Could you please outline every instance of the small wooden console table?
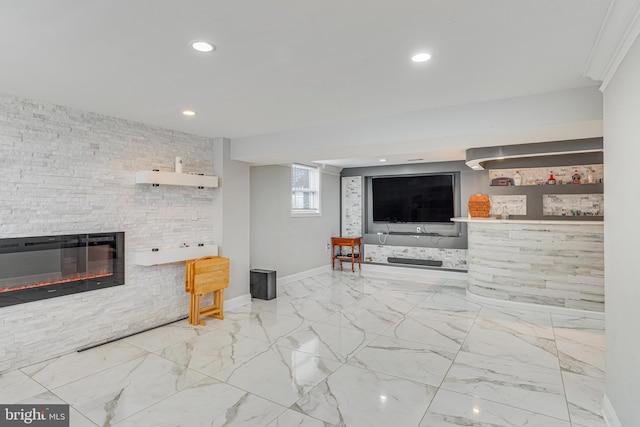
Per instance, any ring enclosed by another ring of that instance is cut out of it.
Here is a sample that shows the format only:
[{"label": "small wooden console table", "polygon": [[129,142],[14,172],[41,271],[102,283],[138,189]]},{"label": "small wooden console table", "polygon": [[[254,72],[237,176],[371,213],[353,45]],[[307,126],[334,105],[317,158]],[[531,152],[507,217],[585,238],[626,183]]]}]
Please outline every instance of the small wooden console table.
[{"label": "small wooden console table", "polygon": [[[362,244],[361,237],[331,237],[332,247],[332,269],[335,269],[335,261],[338,260],[340,265],[340,269],[342,269],[342,261],[350,261],[352,265],[352,272],[356,271],[354,267],[356,260],[360,270],[361,268],[361,262]],[[342,254],[342,247],[350,247],[352,251],[348,254]],[[338,251],[335,250],[336,246],[338,247]],[[354,250],[357,246],[357,252]]]}]

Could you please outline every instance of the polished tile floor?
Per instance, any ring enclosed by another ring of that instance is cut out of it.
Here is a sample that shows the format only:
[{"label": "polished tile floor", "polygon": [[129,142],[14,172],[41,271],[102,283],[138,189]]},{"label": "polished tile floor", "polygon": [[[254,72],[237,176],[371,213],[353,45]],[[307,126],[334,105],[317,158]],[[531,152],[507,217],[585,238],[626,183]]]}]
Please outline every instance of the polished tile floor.
[{"label": "polished tile floor", "polygon": [[0,403],[70,403],[72,427],[93,426],[355,426],[374,427],[478,426],[603,427],[600,409],[604,386],[604,325],[603,320],[478,304],[465,300],[464,282],[441,278],[367,277],[349,272],[329,272],[279,287],[277,300],[254,300],[252,304],[226,312],[225,321],[207,319],[207,326],[193,328],[184,320],[87,351],[64,356],[0,375]]}]

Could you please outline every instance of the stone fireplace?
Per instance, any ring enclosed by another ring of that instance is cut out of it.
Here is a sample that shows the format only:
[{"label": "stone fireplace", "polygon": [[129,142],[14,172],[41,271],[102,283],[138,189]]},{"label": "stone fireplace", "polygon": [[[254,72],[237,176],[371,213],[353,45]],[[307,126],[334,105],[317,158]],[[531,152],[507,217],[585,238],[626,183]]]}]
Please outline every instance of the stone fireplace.
[{"label": "stone fireplace", "polygon": [[90,291],[124,284],[124,232],[81,234],[0,239],[0,307],[8,306],[77,293]]}]

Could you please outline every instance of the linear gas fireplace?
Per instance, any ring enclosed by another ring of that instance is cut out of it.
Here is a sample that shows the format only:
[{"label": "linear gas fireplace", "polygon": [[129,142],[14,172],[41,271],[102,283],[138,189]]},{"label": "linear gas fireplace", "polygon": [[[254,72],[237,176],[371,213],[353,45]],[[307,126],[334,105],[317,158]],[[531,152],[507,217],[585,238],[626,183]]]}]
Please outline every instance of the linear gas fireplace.
[{"label": "linear gas fireplace", "polygon": [[13,305],[55,297],[120,285],[124,285],[124,232],[83,234],[0,239],[0,307]]}]

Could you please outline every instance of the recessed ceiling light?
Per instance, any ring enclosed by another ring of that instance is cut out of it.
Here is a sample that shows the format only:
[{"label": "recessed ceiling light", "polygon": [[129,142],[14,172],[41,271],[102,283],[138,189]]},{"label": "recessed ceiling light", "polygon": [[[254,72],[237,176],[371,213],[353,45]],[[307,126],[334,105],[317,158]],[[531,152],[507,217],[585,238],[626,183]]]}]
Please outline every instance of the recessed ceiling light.
[{"label": "recessed ceiling light", "polygon": [[191,47],[195,50],[199,52],[210,52],[214,50],[215,50],[215,46],[205,41],[194,41],[191,43]]},{"label": "recessed ceiling light", "polygon": [[382,158],[378,160],[381,162],[385,162],[388,160],[386,158]]},{"label": "recessed ceiling light", "polygon": [[421,52],[423,53],[418,53],[413,55],[411,58],[412,61],[418,63],[425,62],[431,59],[431,55],[428,53]]},{"label": "recessed ceiling light", "polygon": [[194,116],[198,113],[192,110],[184,110],[183,112],[182,110],[182,114],[186,116]]}]

